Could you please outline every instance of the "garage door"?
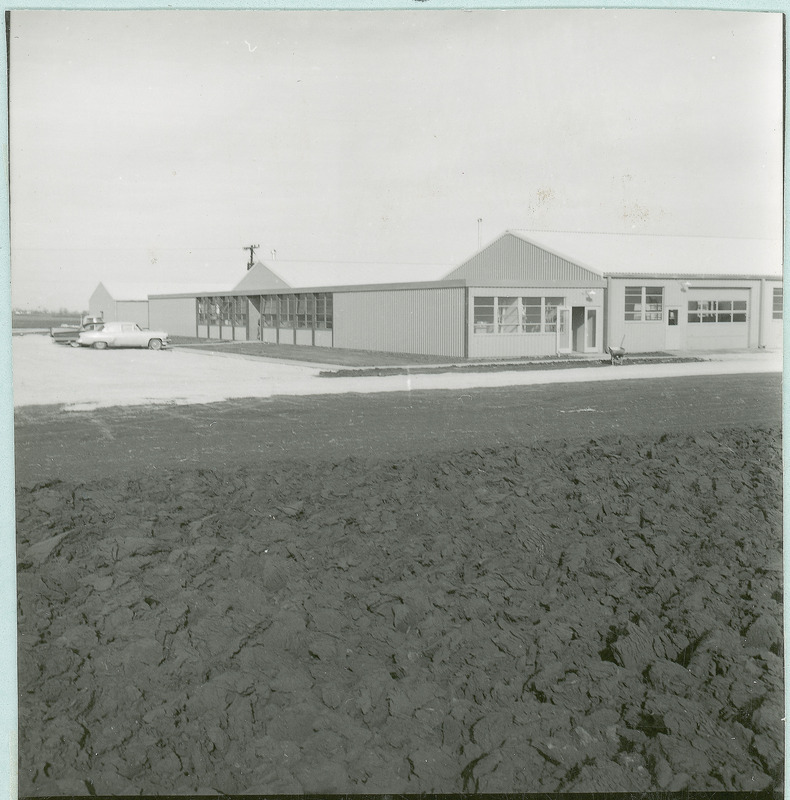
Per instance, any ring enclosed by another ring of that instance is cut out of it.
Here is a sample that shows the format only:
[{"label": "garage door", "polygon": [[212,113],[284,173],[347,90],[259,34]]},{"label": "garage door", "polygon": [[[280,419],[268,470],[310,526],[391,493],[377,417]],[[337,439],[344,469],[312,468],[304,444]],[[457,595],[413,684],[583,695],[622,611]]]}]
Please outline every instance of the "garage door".
[{"label": "garage door", "polygon": [[709,349],[732,349],[749,348],[749,338],[750,293],[748,289],[719,289],[712,288],[689,290],[686,331],[687,347],[694,350]]}]

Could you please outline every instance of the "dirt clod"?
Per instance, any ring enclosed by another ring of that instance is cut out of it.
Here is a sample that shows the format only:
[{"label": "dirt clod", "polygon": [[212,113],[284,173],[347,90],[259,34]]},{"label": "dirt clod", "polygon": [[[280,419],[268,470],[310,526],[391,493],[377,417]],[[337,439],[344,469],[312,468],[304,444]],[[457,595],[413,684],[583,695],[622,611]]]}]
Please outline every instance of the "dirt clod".
[{"label": "dirt clod", "polygon": [[776,428],[642,439],[628,437],[483,449],[403,460],[347,459],[330,464],[293,461],[218,471],[192,468],[102,480],[18,487],[20,702],[20,794],[330,793],[753,790],[779,785],[782,772],[781,572],[772,567],[781,555],[781,449]]}]

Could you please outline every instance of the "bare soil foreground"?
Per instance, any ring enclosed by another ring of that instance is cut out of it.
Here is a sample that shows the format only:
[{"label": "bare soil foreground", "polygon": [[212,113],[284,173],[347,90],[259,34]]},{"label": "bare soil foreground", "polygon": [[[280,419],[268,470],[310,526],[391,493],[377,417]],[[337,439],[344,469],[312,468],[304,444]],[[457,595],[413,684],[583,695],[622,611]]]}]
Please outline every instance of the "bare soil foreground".
[{"label": "bare soil foreground", "polygon": [[20,795],[546,792],[753,791],[781,789],[783,744],[780,375],[754,375],[612,385],[554,386],[413,395],[289,398],[158,409],[110,409],[84,414],[22,410],[17,416],[20,735]]}]

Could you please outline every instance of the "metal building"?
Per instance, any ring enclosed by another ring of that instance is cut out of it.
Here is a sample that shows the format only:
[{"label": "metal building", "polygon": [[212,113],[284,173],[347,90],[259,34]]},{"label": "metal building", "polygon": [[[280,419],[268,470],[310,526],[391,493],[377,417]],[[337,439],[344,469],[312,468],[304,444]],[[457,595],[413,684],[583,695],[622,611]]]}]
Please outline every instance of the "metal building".
[{"label": "metal building", "polygon": [[171,335],[458,357],[463,358],[504,358],[603,353],[608,346],[623,346],[630,352],[763,348],[781,346],[783,305],[781,241],[764,240],[508,231],[438,280],[381,283],[294,285],[261,261],[230,291],[149,295],[149,325],[168,329]]}]

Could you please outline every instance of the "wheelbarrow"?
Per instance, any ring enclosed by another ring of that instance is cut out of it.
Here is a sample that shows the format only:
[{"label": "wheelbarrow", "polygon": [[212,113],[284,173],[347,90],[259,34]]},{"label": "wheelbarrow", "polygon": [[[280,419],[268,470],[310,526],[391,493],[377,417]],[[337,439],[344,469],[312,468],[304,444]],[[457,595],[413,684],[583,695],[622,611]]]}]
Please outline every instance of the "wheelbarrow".
[{"label": "wheelbarrow", "polygon": [[624,346],[617,347],[609,346],[607,349],[610,355],[612,365],[620,365],[626,352]]}]

